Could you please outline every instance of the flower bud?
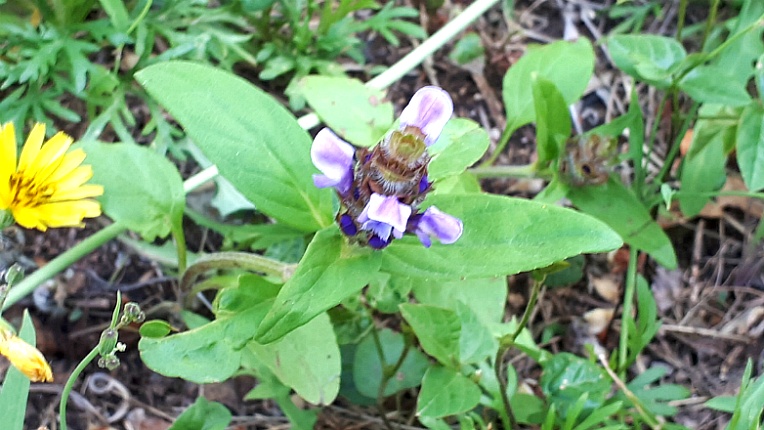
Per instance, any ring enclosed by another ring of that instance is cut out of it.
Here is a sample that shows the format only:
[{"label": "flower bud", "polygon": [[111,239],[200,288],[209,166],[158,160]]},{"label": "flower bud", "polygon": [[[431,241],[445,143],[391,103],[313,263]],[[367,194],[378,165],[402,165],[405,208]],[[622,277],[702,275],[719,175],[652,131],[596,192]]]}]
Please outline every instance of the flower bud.
[{"label": "flower bud", "polygon": [[118,340],[118,331],[112,328],[108,328],[101,333],[100,341],[98,346],[100,355],[104,356],[114,353]]},{"label": "flower bud", "polygon": [[120,366],[120,360],[112,353],[107,355],[103,356],[98,360],[97,365],[102,368],[105,368],[109,370],[114,370]]}]

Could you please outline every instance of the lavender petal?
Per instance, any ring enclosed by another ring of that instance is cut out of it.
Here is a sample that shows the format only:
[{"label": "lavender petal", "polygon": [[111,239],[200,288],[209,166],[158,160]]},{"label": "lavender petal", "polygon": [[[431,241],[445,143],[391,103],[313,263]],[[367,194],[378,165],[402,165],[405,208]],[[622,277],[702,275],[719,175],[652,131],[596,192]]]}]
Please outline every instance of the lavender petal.
[{"label": "lavender petal", "polygon": [[351,186],[353,178],[353,158],[355,151],[354,147],[337,136],[327,128],[323,128],[316,136],[311,147],[311,158],[314,164],[324,175],[313,175],[314,184],[319,188],[334,187],[342,194],[346,194],[349,190]]},{"label": "lavender petal", "polygon": [[415,232],[425,247],[429,247],[431,243],[430,237],[435,237],[443,244],[450,244],[456,242],[462,234],[463,230],[463,224],[459,219],[445,213],[431,205],[422,215],[417,224]]},{"label": "lavender petal", "polygon": [[443,128],[450,118],[453,112],[453,103],[449,94],[445,91],[438,87],[432,86],[426,86],[416,92],[409,103],[404,109],[400,117],[400,125],[401,129],[407,126],[413,126],[419,128],[425,136],[425,143],[428,147],[437,140]]}]

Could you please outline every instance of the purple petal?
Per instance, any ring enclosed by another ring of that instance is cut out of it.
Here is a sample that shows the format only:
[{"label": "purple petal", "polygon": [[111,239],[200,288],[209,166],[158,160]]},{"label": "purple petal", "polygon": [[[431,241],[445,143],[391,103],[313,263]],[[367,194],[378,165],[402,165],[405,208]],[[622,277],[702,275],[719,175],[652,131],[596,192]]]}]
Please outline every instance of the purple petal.
[{"label": "purple petal", "polygon": [[453,104],[450,95],[445,91],[438,87],[432,86],[428,86],[422,88],[416,92],[409,103],[404,109],[400,117],[400,128],[402,129],[407,126],[413,126],[419,128],[425,136],[425,143],[428,147],[436,141],[445,125],[450,118],[453,112]]},{"label": "purple petal", "polygon": [[383,239],[387,240],[391,233],[398,238],[402,236],[405,231],[409,216],[411,215],[412,209],[410,206],[400,203],[396,196],[384,196],[373,192],[368,203],[358,218],[358,222],[362,223],[362,229],[373,232]]},{"label": "purple petal", "polygon": [[463,231],[463,224],[459,219],[445,213],[431,205],[422,215],[417,224],[415,232],[425,247],[429,247],[431,243],[430,237],[435,237],[443,244],[451,244],[458,240]]},{"label": "purple petal", "polygon": [[351,216],[348,213],[341,215],[339,222],[340,230],[347,236],[355,236],[358,230],[356,225],[353,221]]},{"label": "purple petal", "polygon": [[320,188],[331,187],[336,187],[341,194],[345,194],[349,191],[353,178],[353,156],[355,152],[354,147],[337,136],[327,128],[323,128],[316,136],[311,147],[311,158],[314,164],[324,175],[313,175],[313,180],[315,185]]},{"label": "purple petal", "polygon": [[388,246],[390,242],[389,240],[385,240],[375,235],[373,235],[368,241],[369,246],[370,246],[375,249],[382,249]]}]

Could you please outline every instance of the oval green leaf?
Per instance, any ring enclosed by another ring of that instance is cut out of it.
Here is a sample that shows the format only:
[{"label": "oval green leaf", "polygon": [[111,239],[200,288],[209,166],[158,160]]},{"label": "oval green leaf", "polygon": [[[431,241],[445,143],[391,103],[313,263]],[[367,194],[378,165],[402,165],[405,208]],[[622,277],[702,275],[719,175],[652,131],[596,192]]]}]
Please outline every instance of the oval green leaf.
[{"label": "oval green leaf", "polygon": [[311,173],[317,172],[311,161],[309,153],[311,144],[310,136],[298,125],[294,117],[270,96],[239,77],[212,67],[188,62],[172,61],[149,66],[136,74],[136,79],[154,98],[168,110],[224,177],[229,181],[262,212],[302,231],[315,231],[332,223],[332,190],[318,189],[313,185]]},{"label": "oval green leaf", "polygon": [[589,216],[572,210],[522,199],[482,194],[467,194],[463,195],[435,195],[428,198],[427,203],[436,206],[443,211],[461,219],[464,224],[464,233],[458,241],[449,245],[433,244],[431,248],[424,248],[418,240],[411,237],[396,241],[382,252],[382,270],[391,273],[424,278],[450,280],[499,276],[537,269],[578,254],[604,252],[620,247],[622,242],[618,234],[603,223]]},{"label": "oval green leaf", "polygon": [[438,366],[430,368],[424,376],[417,403],[417,415],[436,418],[463,413],[473,409],[480,402],[481,390],[477,384],[460,373],[450,369]]}]

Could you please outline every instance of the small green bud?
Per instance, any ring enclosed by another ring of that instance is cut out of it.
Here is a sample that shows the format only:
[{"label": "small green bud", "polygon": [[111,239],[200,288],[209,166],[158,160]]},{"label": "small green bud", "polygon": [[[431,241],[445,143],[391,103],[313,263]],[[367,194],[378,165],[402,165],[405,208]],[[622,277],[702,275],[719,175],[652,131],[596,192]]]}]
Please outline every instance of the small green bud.
[{"label": "small green bud", "polygon": [[124,305],[123,321],[126,323],[137,322],[139,323],[145,321],[145,314],[137,303],[131,302]]},{"label": "small green bud", "polygon": [[9,267],[4,273],[3,277],[5,282],[9,288],[20,281],[23,278],[24,272],[22,268],[19,264],[15,263]]},{"label": "small green bud", "polygon": [[114,370],[119,367],[120,361],[113,353],[102,357],[98,359],[97,365],[102,368],[105,368],[109,370]]},{"label": "small green bud", "polygon": [[114,353],[116,348],[118,340],[118,331],[112,328],[108,328],[101,333],[100,341],[98,346],[99,350],[99,354],[104,357]]},{"label": "small green bud", "polygon": [[4,229],[7,227],[9,227],[15,223],[14,219],[11,212],[8,210],[0,210],[0,230]]}]

